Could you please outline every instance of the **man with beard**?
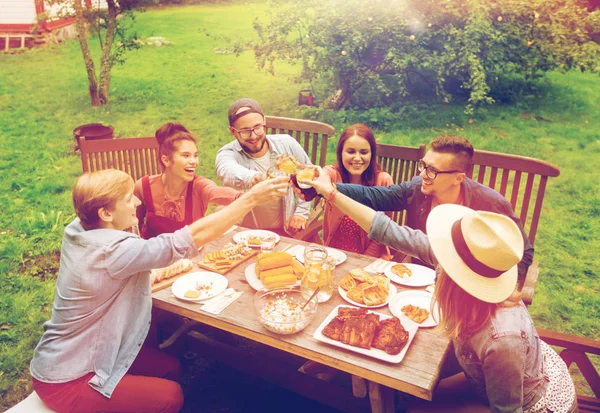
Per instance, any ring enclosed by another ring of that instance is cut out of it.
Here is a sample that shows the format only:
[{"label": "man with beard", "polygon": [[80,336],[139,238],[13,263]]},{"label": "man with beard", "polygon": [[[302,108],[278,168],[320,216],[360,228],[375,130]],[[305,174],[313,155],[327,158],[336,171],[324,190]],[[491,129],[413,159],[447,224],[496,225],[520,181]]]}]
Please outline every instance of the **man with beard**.
[{"label": "man with beard", "polygon": [[[277,155],[284,154],[294,155],[302,164],[311,164],[310,160],[303,149],[296,140],[287,134],[267,135],[264,115],[259,103],[252,99],[244,98],[233,103],[228,110],[229,129],[235,140],[225,145],[216,154],[216,172],[224,185],[240,190],[246,190],[267,177],[267,171],[274,169]],[[290,186],[287,196],[280,200],[254,208],[244,219],[240,225],[250,228],[271,230],[281,235],[291,235],[305,228],[310,207],[310,203],[296,198]]]},{"label": "man with beard", "polygon": [[518,266],[519,287],[522,287],[528,268],[532,261],[534,251],[519,219],[515,214],[510,203],[498,192],[467,177],[467,173],[472,169],[473,145],[463,137],[451,135],[442,135],[435,138],[430,142],[429,149],[418,165],[419,175],[409,181],[388,187],[345,184],[336,184],[336,190],[351,198],[378,211],[395,211],[406,210],[406,226],[426,232],[426,222],[431,209],[442,204],[456,204],[465,206],[474,210],[482,210],[506,215],[516,222],[523,236],[525,246],[523,258]]}]

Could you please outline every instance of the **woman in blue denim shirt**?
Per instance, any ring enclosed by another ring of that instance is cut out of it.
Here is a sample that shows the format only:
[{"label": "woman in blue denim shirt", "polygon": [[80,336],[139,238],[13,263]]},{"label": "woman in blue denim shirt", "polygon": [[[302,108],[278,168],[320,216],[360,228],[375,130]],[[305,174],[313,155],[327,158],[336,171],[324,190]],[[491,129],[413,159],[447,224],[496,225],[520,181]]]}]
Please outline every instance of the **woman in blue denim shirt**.
[{"label": "woman in blue denim shirt", "polygon": [[[461,412],[478,411],[529,413],[569,413],[577,411],[574,387],[565,364],[555,352],[539,338],[527,309],[522,302],[505,303],[515,290],[517,278],[517,265],[523,256],[524,242],[518,226],[508,217],[490,212],[473,210],[459,205],[445,204],[434,208],[427,219],[427,235],[420,231],[399,226],[382,212],[377,212],[337,192],[325,173],[311,183],[319,193],[353,219],[368,232],[370,238],[436,266],[437,278],[435,294],[440,310],[440,327],[453,342],[457,358],[470,384],[462,393],[451,392],[447,400],[439,400],[436,394],[432,403],[417,411]],[[485,404],[473,401],[474,392]]]},{"label": "woman in blue denim shirt", "polygon": [[44,333],[36,348],[30,366],[34,389],[43,402],[55,412],[103,412],[176,413],[183,405],[183,394],[176,379],[180,369],[177,359],[147,345],[152,306],[150,269],[166,267],[179,259],[196,255],[198,247],[218,237],[256,206],[279,199],[287,192],[288,182],[284,177],[263,181],[225,208],[176,231],[145,240],[123,230],[138,224],[136,208],[141,202],[133,193],[134,185],[131,176],[116,170],[105,170],[82,175],[73,187],[73,203],[77,218],[65,228],[51,319],[44,324]]}]

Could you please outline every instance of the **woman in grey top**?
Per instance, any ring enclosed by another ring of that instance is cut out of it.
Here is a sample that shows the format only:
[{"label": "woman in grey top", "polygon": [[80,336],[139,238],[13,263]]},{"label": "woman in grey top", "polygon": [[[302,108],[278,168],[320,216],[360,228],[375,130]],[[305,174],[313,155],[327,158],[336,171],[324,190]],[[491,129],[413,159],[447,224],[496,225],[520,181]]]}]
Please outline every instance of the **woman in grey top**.
[{"label": "woman in grey top", "polygon": [[288,182],[284,177],[261,182],[228,206],[171,234],[163,234],[147,241],[123,230],[137,224],[136,208],[141,202],[133,193],[134,184],[130,176],[118,170],[105,170],[82,175],[73,187],[73,203],[77,218],[66,227],[62,245],[60,266],[51,318],[44,326],[44,333],[36,349],[30,366],[35,391],[48,406],[57,412],[178,412],[183,403],[181,388],[173,381],[179,369],[175,359],[143,345],[149,331],[152,307],[150,269],[166,267],[179,259],[196,255],[198,247],[220,236],[254,207],[278,199],[287,192]]},{"label": "woman in grey top", "polygon": [[[479,411],[536,413],[541,412],[568,413],[577,411],[574,386],[565,364],[551,348],[540,340],[526,307],[520,301],[506,302],[515,290],[517,278],[517,265],[523,256],[524,242],[517,224],[506,216],[485,211],[475,211],[460,205],[446,204],[434,208],[427,219],[427,235],[420,231],[399,226],[383,213],[375,211],[337,192],[326,173],[311,183],[319,193],[353,219],[368,233],[370,238],[406,253],[436,267],[437,279],[434,297],[440,307],[440,328],[453,342],[456,356],[464,372],[462,383],[464,390],[462,394],[454,393],[444,400],[434,396],[435,403],[411,411],[461,412],[474,407]],[[470,395],[478,395],[483,403],[477,401]],[[453,383],[460,381],[460,377],[452,377]]]}]

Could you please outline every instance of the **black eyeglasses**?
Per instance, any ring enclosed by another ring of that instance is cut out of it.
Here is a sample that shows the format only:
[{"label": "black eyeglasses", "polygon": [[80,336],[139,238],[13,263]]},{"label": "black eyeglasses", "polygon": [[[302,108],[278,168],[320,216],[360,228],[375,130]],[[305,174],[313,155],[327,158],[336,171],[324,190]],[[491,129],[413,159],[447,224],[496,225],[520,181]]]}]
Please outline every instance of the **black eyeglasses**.
[{"label": "black eyeglasses", "polygon": [[266,131],[265,126],[266,125],[262,124],[252,128],[236,130],[232,125],[231,127],[232,129],[239,134],[242,139],[249,139],[254,131],[254,135],[260,136],[264,135]]},{"label": "black eyeglasses", "polygon": [[427,165],[423,160],[419,160],[418,162],[417,169],[420,174],[423,170],[425,170],[425,174],[429,179],[434,180],[437,176],[439,174],[446,174],[462,172],[464,171],[457,170],[439,171],[434,169],[430,166]]}]

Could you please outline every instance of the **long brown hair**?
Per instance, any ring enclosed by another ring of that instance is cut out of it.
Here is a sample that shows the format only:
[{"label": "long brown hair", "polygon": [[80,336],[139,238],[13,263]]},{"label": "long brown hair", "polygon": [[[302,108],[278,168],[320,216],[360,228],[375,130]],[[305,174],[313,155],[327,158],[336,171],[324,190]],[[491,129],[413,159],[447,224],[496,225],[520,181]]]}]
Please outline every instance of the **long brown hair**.
[{"label": "long brown hair", "polygon": [[371,152],[371,160],[369,165],[361,176],[361,184],[367,186],[376,186],[377,176],[380,171],[380,167],[377,163],[377,144],[373,133],[370,128],[363,124],[357,123],[345,129],[340,136],[336,151],[337,157],[337,163],[336,168],[341,174],[343,183],[349,183],[351,178],[351,177],[347,169],[343,166],[342,157],[344,142],[348,139],[354,136],[360,137],[368,141]]},{"label": "long brown hair", "polygon": [[455,339],[465,335],[473,333],[479,330],[491,317],[494,313],[496,308],[496,304],[487,303],[476,298],[469,294],[454,282],[442,268],[437,280],[435,290],[435,300],[439,306],[440,313],[439,328],[450,338]]},{"label": "long brown hair", "polygon": [[192,141],[197,146],[197,140],[182,124],[176,123],[166,123],[156,131],[155,136],[159,145],[159,151],[158,155],[163,171],[164,171],[166,167],[161,159],[163,155],[172,160],[172,155],[177,149],[177,142],[184,140]]}]

